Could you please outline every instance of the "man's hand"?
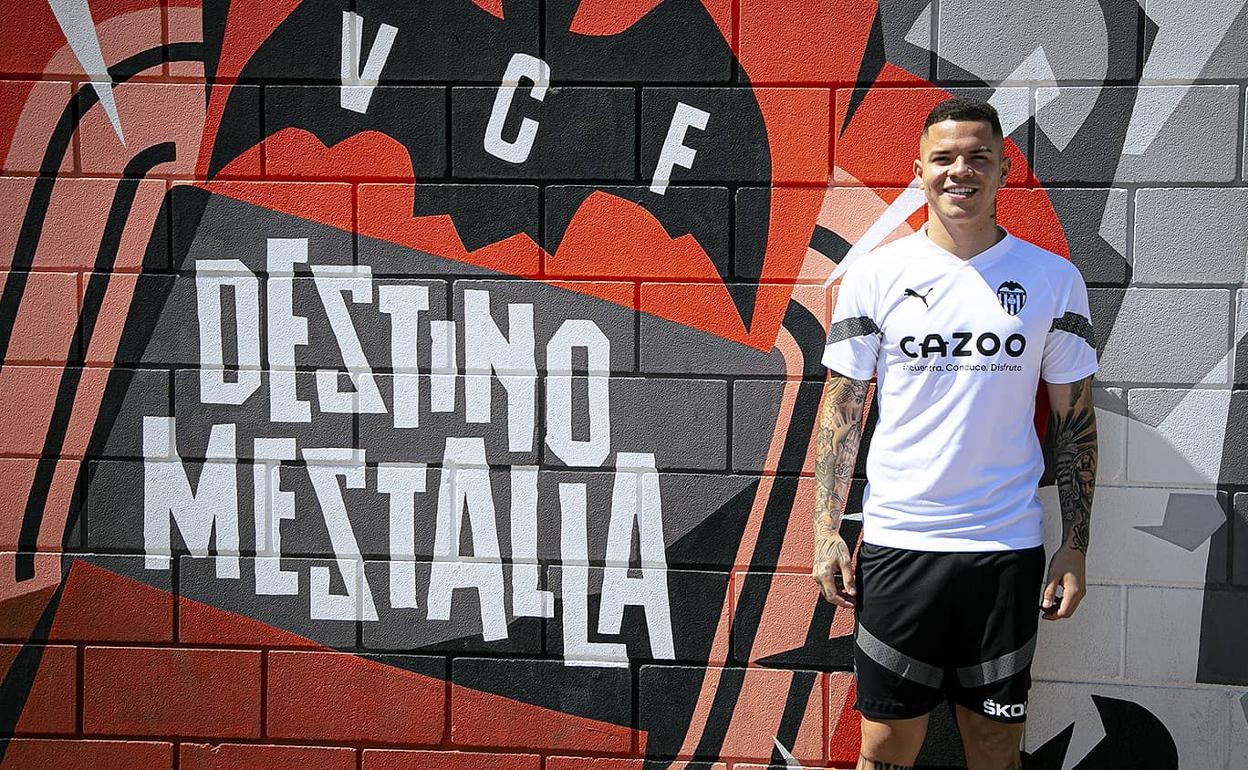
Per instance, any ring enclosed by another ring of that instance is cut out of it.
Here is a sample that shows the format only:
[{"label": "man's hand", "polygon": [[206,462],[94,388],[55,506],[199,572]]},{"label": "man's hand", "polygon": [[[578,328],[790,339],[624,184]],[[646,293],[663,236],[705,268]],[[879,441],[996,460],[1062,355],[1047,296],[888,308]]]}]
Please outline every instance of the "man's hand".
[{"label": "man's hand", "polygon": [[815,539],[815,553],[812,574],[825,600],[841,607],[851,608],[855,607],[856,589],[849,548],[839,533],[817,533]]},{"label": "man's hand", "polygon": [[[1049,565],[1048,577],[1042,593],[1041,606],[1043,610],[1042,617],[1047,620],[1058,620],[1071,617],[1086,593],[1085,583],[1086,571],[1086,553],[1068,545],[1064,545],[1056,551]],[[1060,586],[1062,592],[1061,597],[1057,597],[1057,591]]]}]

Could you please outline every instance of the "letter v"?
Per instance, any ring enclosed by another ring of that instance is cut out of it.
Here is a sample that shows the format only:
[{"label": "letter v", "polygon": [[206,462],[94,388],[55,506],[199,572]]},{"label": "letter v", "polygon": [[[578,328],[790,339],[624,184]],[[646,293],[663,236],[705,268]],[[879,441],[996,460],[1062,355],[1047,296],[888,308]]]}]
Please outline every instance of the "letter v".
[{"label": "letter v", "polygon": [[363,17],[351,11],[343,11],[342,23],[340,107],[363,114],[366,113],[381,72],[387,60],[398,31],[396,27],[381,23],[361,74],[360,68],[363,40]]}]

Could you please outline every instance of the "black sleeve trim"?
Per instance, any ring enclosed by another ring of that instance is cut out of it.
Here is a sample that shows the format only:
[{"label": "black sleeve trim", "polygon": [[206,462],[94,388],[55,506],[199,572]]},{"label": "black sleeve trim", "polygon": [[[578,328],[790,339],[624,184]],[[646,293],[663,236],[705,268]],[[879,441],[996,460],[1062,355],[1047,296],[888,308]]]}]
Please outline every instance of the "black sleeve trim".
[{"label": "black sleeve trim", "polygon": [[1050,331],[1059,330],[1069,332],[1084,339],[1091,347],[1096,348],[1096,343],[1092,325],[1089,319],[1075,312],[1067,311],[1062,317],[1053,320]]},{"label": "black sleeve trim", "polygon": [[827,344],[832,344],[856,337],[871,334],[878,334],[882,332],[872,319],[866,316],[860,316],[840,320],[832,324],[829,330]]}]

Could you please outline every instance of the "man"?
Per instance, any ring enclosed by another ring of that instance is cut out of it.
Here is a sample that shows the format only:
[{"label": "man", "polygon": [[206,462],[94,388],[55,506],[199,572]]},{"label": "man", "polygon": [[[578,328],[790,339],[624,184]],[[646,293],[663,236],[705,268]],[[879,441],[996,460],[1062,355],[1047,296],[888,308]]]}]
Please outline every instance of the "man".
[{"label": "man", "polygon": [[[913,766],[926,734],[928,712],[945,698],[953,702],[970,770],[1021,768],[1019,750],[1039,615],[1054,621],[1072,616],[1083,595],[1097,452],[1090,382],[1097,366],[1084,281],[1071,262],[1006,233],[996,222],[996,194],[1010,170],[998,116],[988,104],[953,98],[934,108],[925,123],[914,171],[927,199],[928,222],[922,231],[885,245],[848,269],[841,282],[823,362],[832,371],[821,412],[816,449],[815,578],[826,600],[856,610],[855,659],[858,710],[863,714],[860,770],[898,770]],[[880,416],[867,460],[868,489],[863,504],[863,539],[854,570],[849,547],[838,532],[858,448],[865,396],[874,373]],[[1041,508],[1036,491],[1047,458],[1059,488],[1064,540],[1044,573]],[[1052,409],[1042,450],[1033,425],[1036,391],[1043,378]]]}]

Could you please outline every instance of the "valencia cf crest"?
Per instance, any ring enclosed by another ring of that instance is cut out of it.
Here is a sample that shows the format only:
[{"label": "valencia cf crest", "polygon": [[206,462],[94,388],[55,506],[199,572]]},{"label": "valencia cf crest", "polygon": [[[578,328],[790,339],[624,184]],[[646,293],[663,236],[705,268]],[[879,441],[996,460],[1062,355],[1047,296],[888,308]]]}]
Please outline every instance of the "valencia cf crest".
[{"label": "valencia cf crest", "polygon": [[1027,296],[1025,288],[1017,282],[1007,281],[998,286],[997,295],[1003,309],[1012,316],[1016,316],[1021,311],[1025,304]]}]

